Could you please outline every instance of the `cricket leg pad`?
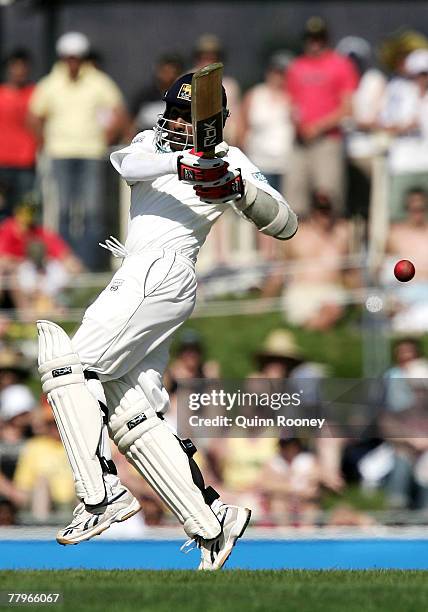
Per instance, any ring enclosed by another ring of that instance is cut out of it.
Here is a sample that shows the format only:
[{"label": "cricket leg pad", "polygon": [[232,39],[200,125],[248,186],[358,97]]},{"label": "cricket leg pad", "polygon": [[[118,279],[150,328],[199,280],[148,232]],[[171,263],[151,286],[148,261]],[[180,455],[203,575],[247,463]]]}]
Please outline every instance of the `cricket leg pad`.
[{"label": "cricket leg pad", "polygon": [[154,409],[143,395],[134,389],[129,389],[123,397],[110,418],[110,430],[114,440],[120,450],[158,494],[180,521],[187,535],[192,538],[198,536],[204,539],[211,539],[217,537],[221,531],[220,521],[205,501],[201,491],[193,480],[188,458],[179,441],[164,421],[158,417]]},{"label": "cricket leg pad", "polygon": [[98,505],[105,499],[106,493],[103,476],[103,471],[98,453],[103,424],[102,414],[98,402],[89,390],[86,384],[82,365],[78,356],[73,350],[71,340],[63,329],[54,323],[42,320],[37,322],[39,338],[39,369],[43,391],[46,393],[54,415],[61,438],[68,456],[75,480],[77,496],[88,505]]}]

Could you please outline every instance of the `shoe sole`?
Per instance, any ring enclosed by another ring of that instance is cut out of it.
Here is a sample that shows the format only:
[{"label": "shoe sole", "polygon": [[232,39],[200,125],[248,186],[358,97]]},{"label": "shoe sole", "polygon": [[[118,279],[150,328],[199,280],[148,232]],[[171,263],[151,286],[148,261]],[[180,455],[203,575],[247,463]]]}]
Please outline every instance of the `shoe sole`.
[{"label": "shoe sole", "polygon": [[224,566],[231,554],[233,549],[237,542],[243,535],[250,521],[251,517],[251,510],[247,508],[243,509],[246,513],[246,518],[242,527],[238,535],[236,536],[231,536],[230,540],[226,546],[223,554],[217,561],[213,569],[216,570],[220,569]]},{"label": "shoe sole", "polygon": [[[123,522],[136,514],[141,510],[141,506],[135,498],[128,508],[119,511],[117,515],[113,517],[107,522],[99,525],[73,539],[68,539],[65,537],[57,537],[56,540],[60,545],[76,545],[83,541],[86,541],[104,532],[114,523],[119,522]],[[122,515],[123,510],[125,510],[127,514]]]}]

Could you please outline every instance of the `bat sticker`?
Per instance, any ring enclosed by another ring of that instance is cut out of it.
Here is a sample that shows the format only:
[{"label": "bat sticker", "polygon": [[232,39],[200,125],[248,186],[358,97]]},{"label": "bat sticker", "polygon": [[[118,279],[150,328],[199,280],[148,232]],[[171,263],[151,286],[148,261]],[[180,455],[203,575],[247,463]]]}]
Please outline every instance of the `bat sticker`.
[{"label": "bat sticker", "polygon": [[219,142],[219,136],[222,132],[222,113],[220,112],[215,115],[197,122],[197,151],[205,151],[214,148]]}]

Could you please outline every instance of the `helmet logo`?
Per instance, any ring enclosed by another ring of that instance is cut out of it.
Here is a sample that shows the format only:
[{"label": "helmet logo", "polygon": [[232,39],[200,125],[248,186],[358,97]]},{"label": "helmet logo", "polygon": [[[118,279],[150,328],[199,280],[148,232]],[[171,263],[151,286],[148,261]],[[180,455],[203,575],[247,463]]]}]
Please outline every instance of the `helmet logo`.
[{"label": "helmet logo", "polygon": [[189,83],[183,83],[181,86],[179,91],[176,98],[190,102],[191,100],[191,84]]}]

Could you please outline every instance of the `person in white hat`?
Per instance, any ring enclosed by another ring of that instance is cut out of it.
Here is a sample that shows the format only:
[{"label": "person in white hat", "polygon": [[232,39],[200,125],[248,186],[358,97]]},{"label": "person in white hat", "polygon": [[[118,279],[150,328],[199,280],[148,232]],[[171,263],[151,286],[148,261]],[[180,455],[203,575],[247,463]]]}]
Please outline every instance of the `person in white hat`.
[{"label": "person in white hat", "polygon": [[30,424],[31,412],[35,407],[36,403],[34,397],[29,389],[24,384],[13,384],[0,392],[0,411],[1,433],[0,440],[11,443],[20,442],[24,437],[25,432]]},{"label": "person in white hat", "polygon": [[358,86],[352,97],[352,115],[346,123],[346,137],[345,141],[346,151],[352,169],[348,177],[350,183],[348,207],[354,212],[362,213],[367,217],[370,198],[370,184],[372,175],[373,157],[379,153],[379,139],[377,122],[379,113],[381,109],[386,85],[386,77],[378,68],[373,65],[373,55],[371,45],[366,39],[355,36],[346,36],[336,44],[336,51],[350,59],[354,64],[360,76]]},{"label": "person in white hat", "polygon": [[405,63],[405,69],[408,75],[414,77],[424,75],[428,75],[428,49],[422,49],[422,48],[414,51],[407,56]]},{"label": "person in white hat", "polygon": [[0,418],[4,421],[9,421],[22,414],[30,412],[35,406],[35,400],[30,390],[25,386],[21,384],[14,384],[1,391],[0,396]]},{"label": "person in white hat", "polygon": [[[56,49],[59,61],[54,65],[51,72],[38,83],[30,102],[30,121],[37,135],[40,147],[51,162],[51,171],[59,202],[59,231],[89,269],[96,270],[103,268],[104,258],[98,244],[106,233],[106,217],[103,205],[103,178],[107,148],[122,132],[128,122],[122,94],[112,79],[89,62],[85,61],[90,49],[89,39],[81,32],[68,32],[58,39]],[[56,201],[50,204],[56,210],[58,205]]]},{"label": "person in white hat", "polygon": [[421,48],[413,51],[407,55],[404,64],[404,69],[407,79],[401,78],[399,83],[393,87],[394,79],[390,82],[386,90],[384,105],[381,115],[381,124],[395,137],[389,149],[389,170],[391,177],[389,204],[390,216],[393,221],[401,220],[405,215],[405,194],[416,186],[428,190],[428,49]]},{"label": "person in white hat", "polygon": [[69,32],[64,34],[57,40],[56,47],[57,55],[62,58],[84,58],[89,52],[90,46],[89,39],[83,34],[79,32]]}]

